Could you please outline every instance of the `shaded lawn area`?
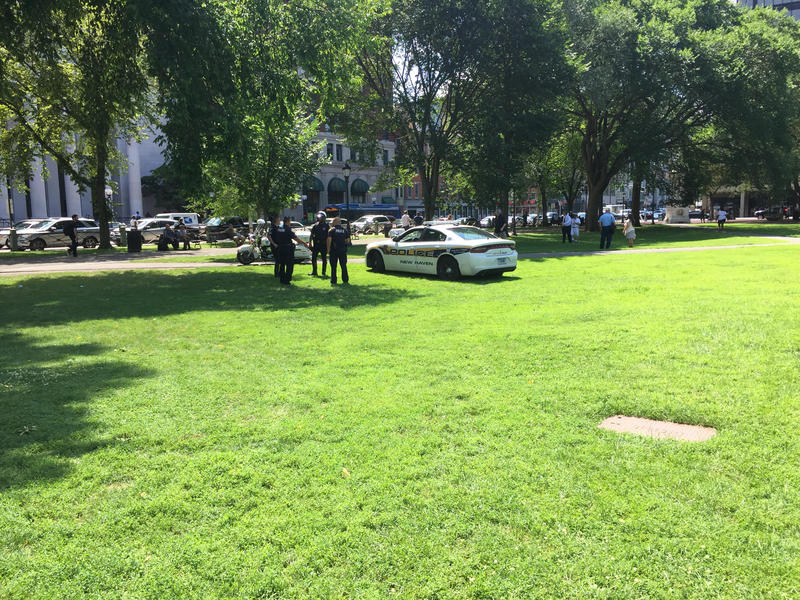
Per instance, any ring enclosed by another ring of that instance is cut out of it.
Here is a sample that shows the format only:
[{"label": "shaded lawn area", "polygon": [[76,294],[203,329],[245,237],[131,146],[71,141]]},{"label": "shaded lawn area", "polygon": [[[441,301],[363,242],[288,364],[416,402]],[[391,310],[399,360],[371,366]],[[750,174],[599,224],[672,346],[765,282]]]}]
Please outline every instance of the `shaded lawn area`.
[{"label": "shaded lawn area", "polygon": [[[775,240],[761,239],[752,235],[800,235],[800,228],[788,226],[783,229],[768,229],[772,226],[751,225],[753,231],[746,227],[736,231],[742,235],[735,235],[732,231],[717,232],[715,223],[713,227],[701,226],[690,228],[672,227],[658,224],[638,227],[635,248],[657,248],[732,245],[749,245],[775,243]],[[535,229],[510,238],[516,241],[518,251],[522,253],[599,251],[599,233],[581,231],[578,242],[573,244],[562,243],[560,227]],[[230,255],[187,256],[178,251],[157,252],[154,245],[145,246],[142,253],[137,255],[127,255],[125,248],[113,248],[107,251],[79,249],[79,254],[91,256],[96,254],[111,253],[127,256],[134,260],[145,260],[149,262],[179,263],[184,262],[228,263],[237,261],[234,242],[220,242],[219,247],[230,248]],[[39,252],[0,252],[0,258],[16,259],[20,262],[41,260],[45,258],[63,257],[64,249]],[[621,227],[617,227],[610,250],[628,248]],[[354,258],[362,258],[365,253],[366,244],[354,244],[347,253]],[[372,242],[385,238],[377,236],[360,236]],[[204,243],[203,248],[209,247]]]},{"label": "shaded lawn area", "polygon": [[[40,251],[0,251],[0,259],[15,261],[25,261],[48,260],[55,258],[63,258],[66,254],[66,248],[57,248]],[[90,256],[119,255],[123,257],[128,255],[127,247],[113,246],[109,249],[88,249],[78,246],[78,256]],[[150,256],[155,257],[163,257],[168,254],[183,252],[171,249],[165,252],[158,252],[156,244],[145,244],[142,248],[142,256],[146,258]],[[235,242],[224,242],[217,242],[216,248],[230,248],[235,257]],[[202,243],[201,249],[209,248],[208,244]]]},{"label": "shaded lawn area", "polygon": [[[800,237],[800,222],[787,221],[781,222],[745,222],[727,221],[724,227],[725,230],[729,230],[741,234],[745,233],[755,235],[785,236],[792,237]],[[716,230],[718,226],[716,222],[700,224],[697,227],[706,228],[710,228]]]},{"label": "shaded lawn area", "polygon": [[[715,224],[714,229],[703,227],[692,228],[661,225],[644,225],[636,229],[635,248],[701,247],[708,246],[774,243],[774,240],[760,239],[751,235],[749,230],[742,230],[740,235],[727,231],[718,232]],[[561,229],[556,227],[535,230],[530,233],[524,233],[512,238],[516,240],[518,251],[522,253],[591,251],[600,250],[599,246],[600,236],[599,232],[591,232],[581,231],[577,243],[562,243]],[[618,226],[612,239],[611,249],[627,249],[627,242],[622,233],[622,227]],[[789,234],[769,233],[765,231],[761,235],[787,235]]]},{"label": "shaded lawn area", "polygon": [[[799,247],[750,248],[708,253],[587,256],[529,260],[504,278],[442,282],[429,277],[380,275],[352,266],[352,286],[331,288],[326,281],[304,277],[285,290],[265,271],[217,269],[169,272],[131,272],[0,279],[3,360],[0,364],[0,597],[15,598],[678,598],[793,598],[800,592],[800,373]],[[619,413],[714,426],[720,434],[702,445],[638,438],[596,429],[603,417]]]}]

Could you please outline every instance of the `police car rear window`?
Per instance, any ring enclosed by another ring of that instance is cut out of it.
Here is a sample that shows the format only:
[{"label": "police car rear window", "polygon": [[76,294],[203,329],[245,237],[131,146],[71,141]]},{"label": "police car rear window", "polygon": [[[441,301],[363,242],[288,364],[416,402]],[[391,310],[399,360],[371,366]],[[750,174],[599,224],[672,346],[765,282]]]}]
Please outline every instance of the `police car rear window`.
[{"label": "police car rear window", "polygon": [[474,227],[455,227],[448,230],[465,240],[488,239],[495,239],[494,235],[490,233]]}]

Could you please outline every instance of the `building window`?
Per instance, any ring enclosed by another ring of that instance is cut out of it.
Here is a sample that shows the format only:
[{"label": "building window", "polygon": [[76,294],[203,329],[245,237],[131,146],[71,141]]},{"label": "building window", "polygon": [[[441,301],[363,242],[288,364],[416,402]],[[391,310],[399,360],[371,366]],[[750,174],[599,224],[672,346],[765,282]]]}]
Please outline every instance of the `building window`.
[{"label": "building window", "polygon": [[419,183],[415,183],[414,186],[414,197],[417,198],[419,197]]},{"label": "building window", "polygon": [[383,165],[386,166],[389,164],[389,154],[388,150],[384,149],[383,152]]},{"label": "building window", "polygon": [[343,160],[343,152],[342,145],[337,143],[336,148],[336,161],[338,162],[342,162]]},{"label": "building window", "polygon": [[332,159],[333,155],[333,145],[332,143],[328,143],[326,149],[328,159]]}]

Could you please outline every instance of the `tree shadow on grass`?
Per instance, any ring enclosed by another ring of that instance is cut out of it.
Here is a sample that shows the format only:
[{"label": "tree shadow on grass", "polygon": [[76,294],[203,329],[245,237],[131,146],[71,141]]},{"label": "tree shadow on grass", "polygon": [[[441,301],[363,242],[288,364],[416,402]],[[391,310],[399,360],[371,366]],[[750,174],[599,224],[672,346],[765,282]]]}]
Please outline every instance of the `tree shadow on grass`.
[{"label": "tree shadow on grass", "polygon": [[33,482],[61,478],[71,471],[71,460],[106,446],[110,442],[98,436],[87,416],[89,409],[88,404],[95,395],[109,389],[125,387],[131,381],[150,376],[150,372],[123,362],[100,359],[91,361],[73,361],[72,356],[100,356],[110,349],[99,344],[37,344],[33,338],[14,333],[1,333],[0,347],[8,350],[0,368],[0,490],[24,486]]},{"label": "tree shadow on grass", "polygon": [[[490,275],[464,276],[452,282],[458,284],[484,285],[493,284],[499,284],[506,282],[520,280],[519,276],[512,275],[508,273],[501,275]],[[405,272],[401,271],[388,271],[378,274],[382,277],[388,277],[402,279],[410,279],[425,280],[442,283],[442,280],[438,276],[429,274]],[[372,270],[368,272],[374,273]]]},{"label": "tree shadow on grass", "polygon": [[[392,303],[422,296],[417,293],[374,284],[330,287],[281,286],[275,277],[270,266],[263,270],[241,271],[214,270],[146,271],[107,272],[90,275],[78,274],[53,277],[33,277],[22,279],[19,287],[14,283],[0,287],[0,301],[5,313],[5,322],[20,326],[45,326],[99,319],[153,318],[195,311],[288,310],[333,306],[346,309]],[[296,280],[306,276],[299,273]]]}]

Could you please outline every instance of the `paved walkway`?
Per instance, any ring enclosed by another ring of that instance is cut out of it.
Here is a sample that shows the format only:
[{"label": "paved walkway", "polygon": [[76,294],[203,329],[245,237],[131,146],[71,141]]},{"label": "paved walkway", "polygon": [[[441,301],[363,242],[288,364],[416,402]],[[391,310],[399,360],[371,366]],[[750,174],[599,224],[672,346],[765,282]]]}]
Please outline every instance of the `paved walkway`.
[{"label": "paved walkway", "polygon": [[[214,248],[205,250],[174,251],[167,254],[146,252],[144,257],[137,254],[118,253],[98,254],[80,254],[76,259],[65,256],[47,256],[39,255],[34,258],[26,257],[22,260],[8,259],[0,259],[0,276],[31,275],[49,273],[67,273],[126,270],[162,270],[208,268],[245,268],[236,261],[234,248]],[[758,247],[800,244],[800,238],[772,236],[756,236],[772,242],[763,244],[741,244],[714,246],[618,249],[605,251],[595,250],[564,252],[519,253],[519,259],[559,258],[604,255],[666,253],[710,251]],[[149,259],[173,257],[175,256],[185,257],[224,256],[230,257],[230,262],[155,262]],[[364,262],[364,258],[350,258],[349,262],[357,264]],[[264,263],[253,263],[257,266]]]}]

